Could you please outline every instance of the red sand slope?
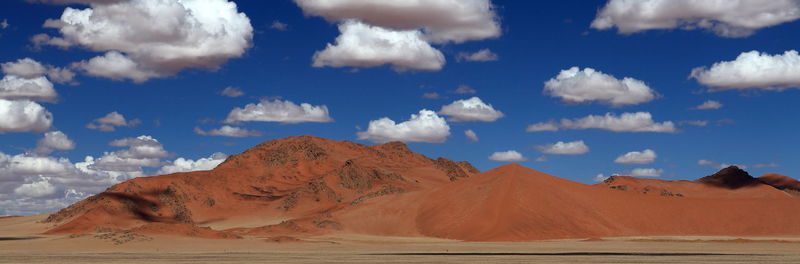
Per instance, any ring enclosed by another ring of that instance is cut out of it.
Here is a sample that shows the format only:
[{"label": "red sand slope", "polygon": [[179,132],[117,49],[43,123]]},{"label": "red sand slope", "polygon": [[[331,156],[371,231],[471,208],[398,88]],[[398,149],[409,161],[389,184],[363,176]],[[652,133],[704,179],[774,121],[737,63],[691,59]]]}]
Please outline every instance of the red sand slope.
[{"label": "red sand slope", "polygon": [[47,221],[55,225],[48,234],[83,233],[117,229],[141,233],[192,236],[212,238],[236,238],[242,236],[276,237],[281,236],[301,237],[333,233],[352,233],[400,236],[427,236],[476,241],[507,241],[614,236],[657,235],[800,235],[800,199],[760,182],[732,188],[717,184],[730,182],[730,178],[748,180],[737,170],[722,171],[705,180],[672,182],[615,176],[600,185],[587,185],[559,178],[516,165],[506,165],[481,174],[469,164],[441,159],[433,160],[411,151],[402,143],[367,146],[344,141],[338,142],[308,136],[269,141],[228,159],[214,170],[134,179],[111,187],[105,192],[86,199],[50,216]]},{"label": "red sand slope", "polygon": [[787,176],[782,175],[772,173],[774,174],[766,174],[759,177],[758,180],[766,184],[774,187],[795,196],[800,196],[800,181]]},{"label": "red sand slope", "polygon": [[[507,165],[463,181],[456,182],[431,193],[420,208],[416,223],[423,234],[432,236],[477,241],[506,241],[607,236],[657,235],[767,235],[800,234],[800,200],[784,194],[780,196],[765,195],[760,198],[745,198],[730,196],[721,198],[711,197],[694,198],[688,197],[643,195],[638,193],[595,187],[565,180],[517,165]],[[707,191],[714,192],[713,187],[706,187]]]}]

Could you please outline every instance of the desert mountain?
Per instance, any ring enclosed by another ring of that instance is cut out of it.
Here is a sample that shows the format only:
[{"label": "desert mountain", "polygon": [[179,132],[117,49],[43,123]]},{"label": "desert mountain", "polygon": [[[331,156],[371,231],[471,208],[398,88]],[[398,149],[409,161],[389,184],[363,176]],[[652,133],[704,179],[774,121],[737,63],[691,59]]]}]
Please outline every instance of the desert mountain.
[{"label": "desert mountain", "polygon": [[742,173],[732,169],[695,181],[665,181],[616,176],[598,185],[588,185],[563,179],[514,164],[502,166],[481,174],[467,162],[454,162],[443,158],[431,159],[413,152],[401,142],[367,146],[345,141],[332,141],[310,136],[301,136],[269,141],[229,158],[213,170],[133,179],[119,184],[49,216],[46,221],[54,225],[49,234],[88,233],[111,229],[142,233],[170,234],[214,238],[236,238],[242,236],[284,236],[305,237],[334,233],[350,233],[386,236],[424,236],[474,241],[511,241],[609,236],[670,235],[737,235],[746,236],[800,234],[800,199],[760,182],[737,187]]},{"label": "desert mountain", "polygon": [[262,232],[289,229],[285,232],[317,232],[340,229],[341,224],[330,218],[332,213],[350,208],[376,197],[423,190],[477,174],[479,171],[466,162],[454,162],[443,158],[431,159],[411,151],[404,144],[396,142],[373,146],[367,146],[350,142],[338,142],[311,136],[301,136],[269,141],[258,145],[240,154],[232,156],[213,170],[133,179],[119,184],[51,215],[46,221],[57,225],[47,233],[84,233],[106,228],[125,229],[137,228],[149,231],[151,226],[169,224],[181,225],[190,233],[196,233],[198,225],[220,229],[236,228],[233,233]]}]

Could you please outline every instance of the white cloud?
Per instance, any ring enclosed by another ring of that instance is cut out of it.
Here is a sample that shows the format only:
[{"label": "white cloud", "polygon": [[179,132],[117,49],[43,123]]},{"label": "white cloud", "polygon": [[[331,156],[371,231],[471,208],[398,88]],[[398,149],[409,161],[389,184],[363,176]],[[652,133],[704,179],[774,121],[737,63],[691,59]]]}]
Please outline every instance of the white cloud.
[{"label": "white cloud", "polygon": [[716,169],[723,169],[732,166],[736,166],[742,169],[744,169],[748,167],[746,165],[734,164],[722,163],[710,160],[701,159],[700,161],[699,159],[697,164],[701,166],[705,166]]},{"label": "white cloud", "polygon": [[558,122],[553,121],[534,124],[528,127],[528,132],[551,131],[556,131],[559,129],[571,129],[575,130],[592,129],[599,129],[617,132],[644,132],[667,133],[678,133],[673,122],[669,121],[658,123],[654,122],[650,113],[646,112],[637,112],[635,113],[624,113],[619,116],[609,113],[603,116],[595,115],[590,115],[586,117],[574,119],[562,119]]},{"label": "white cloud", "polygon": [[709,30],[720,36],[727,37],[743,37],[751,35],[759,29],[797,20],[800,16],[800,3],[794,0],[756,0],[720,1],[670,0],[610,0],[597,16],[591,25],[594,29],[605,30],[616,26],[619,33],[628,34],[647,30],[680,28],[685,30],[700,29]]},{"label": "white cloud", "polygon": [[496,152],[490,155],[489,158],[490,160],[504,162],[518,162],[525,161],[528,159],[518,152],[513,150],[508,150],[510,151],[500,152]]},{"label": "white cloud", "polygon": [[476,90],[467,85],[462,85],[464,84],[460,85],[454,90],[450,92],[452,93],[457,94],[476,94],[477,92]]},{"label": "white cloud", "polygon": [[440,117],[434,112],[429,110],[424,109],[419,111],[419,114],[412,114],[410,120],[400,123],[398,123],[386,117],[376,120],[370,121],[367,131],[357,133],[358,139],[363,140],[369,140],[378,143],[383,143],[393,141],[414,142],[443,143],[450,134],[450,128],[444,118]]},{"label": "white cloud", "polygon": [[75,148],[75,143],[64,133],[60,131],[52,131],[44,134],[44,137],[37,142],[37,146],[32,152],[42,155],[48,155],[55,150],[70,150]]},{"label": "white cloud", "polygon": [[563,155],[577,155],[584,154],[589,152],[589,148],[583,141],[565,142],[560,141],[553,144],[540,145],[534,147],[541,152],[546,154]]},{"label": "white cloud", "polygon": [[225,88],[219,93],[222,95],[228,97],[239,97],[244,95],[244,93],[241,89],[237,87],[230,86]]},{"label": "white cloud", "polygon": [[325,49],[314,54],[313,67],[375,67],[390,64],[396,71],[415,70],[439,71],[445,63],[444,55],[422,39],[422,32],[414,30],[397,31],[369,25],[356,21],[346,21],[338,26],[341,34],[336,40],[336,44],[328,44]]},{"label": "white cloud", "polygon": [[757,164],[753,164],[752,167],[755,168],[776,168],[780,167],[780,164],[774,163],[761,163]]},{"label": "white cloud", "polygon": [[709,100],[695,107],[694,109],[701,110],[721,109],[724,105],[717,101],[711,100]]},{"label": "white cloud", "polygon": [[538,123],[529,125],[526,129],[527,132],[542,132],[547,131],[554,132],[559,130],[558,125],[553,122],[545,122],[543,123]]},{"label": "white cloud", "polygon": [[227,126],[229,125],[225,125],[219,128],[206,131],[199,128],[195,127],[194,132],[200,135],[215,136],[234,137],[238,138],[247,137],[256,137],[264,134],[260,132],[255,130],[250,130],[237,127]]},{"label": "white cloud", "polygon": [[639,177],[659,177],[663,174],[664,170],[663,169],[645,168],[635,168],[629,172],[623,173],[630,176]]},{"label": "white cloud", "polygon": [[464,100],[458,100],[448,105],[443,106],[439,112],[439,114],[450,116],[449,121],[456,122],[481,121],[484,122],[493,122],[505,115],[501,112],[496,110],[489,104],[484,103],[479,97],[474,97]]},{"label": "white cloud", "polygon": [[19,132],[31,132],[40,133],[49,130],[52,124],[53,120],[52,114],[40,105],[34,102],[25,100],[15,101],[0,99],[0,134]]},{"label": "white cloud", "polygon": [[495,53],[488,49],[482,49],[474,53],[460,52],[456,57],[457,61],[463,61],[482,62],[495,61],[499,60],[499,56]]},{"label": "white cloud", "polygon": [[179,158],[175,160],[170,164],[164,166],[158,170],[157,174],[162,175],[183,172],[200,171],[211,170],[221,163],[227,158],[227,154],[219,153],[220,152],[212,154],[209,158],[202,158],[195,160],[187,159],[183,158]]},{"label": "white cloud", "polygon": [[86,125],[87,128],[106,132],[115,131],[117,127],[132,127],[137,125],[141,123],[141,120],[135,119],[128,121],[126,119],[123,115],[115,111],[114,111],[102,117],[96,119],[92,122]]},{"label": "white cloud", "polygon": [[695,126],[704,127],[708,125],[709,121],[705,120],[686,120],[684,121],[680,121],[680,124],[686,124]]},{"label": "white cloud", "polygon": [[[34,44],[39,45],[47,44],[67,48],[73,46],[79,46],[95,52],[107,52],[102,56],[78,63],[74,66],[83,70],[88,74],[115,79],[130,79],[140,83],[151,78],[169,76],[187,68],[215,69],[230,59],[239,57],[251,46],[253,30],[248,17],[243,13],[238,13],[236,3],[224,0],[190,1],[166,0],[139,0],[137,1],[78,1],[90,4],[91,8],[81,9],[67,7],[59,19],[47,20],[43,26],[58,29],[62,36],[54,37],[41,34],[33,37]],[[64,3],[77,1],[50,1]]]},{"label": "white cloud", "polygon": [[479,140],[478,136],[477,135],[473,130],[469,129],[464,131],[465,137],[471,142],[478,142]]},{"label": "white cloud", "polygon": [[424,33],[424,39],[436,43],[454,42],[458,43],[471,40],[479,40],[499,37],[501,33],[499,21],[494,11],[494,7],[490,0],[429,0],[425,1],[413,0],[396,0],[392,1],[376,0],[294,0],[307,15],[320,16],[330,21],[339,21],[353,19],[361,20],[368,24],[399,30],[419,30]]},{"label": "white cloud", "polygon": [[629,152],[620,156],[615,159],[614,163],[625,164],[649,164],[654,162],[657,157],[656,152],[650,149],[646,149],[640,152],[636,151]]},{"label": "white cloud", "polygon": [[60,83],[71,83],[74,77],[75,73],[66,68],[61,68],[50,65],[44,65],[37,61],[30,58],[24,58],[13,62],[8,62],[0,64],[2,68],[3,73],[7,75],[13,75],[28,79],[34,79],[45,75],[55,82]]},{"label": "white cloud", "polygon": [[7,19],[3,19],[2,23],[1,21],[0,24],[0,29],[6,29],[11,25],[9,24]]},{"label": "white cloud", "polygon": [[73,64],[72,67],[83,70],[85,74],[92,76],[108,78],[114,80],[120,80],[129,79],[138,83],[144,82],[152,78],[165,76],[165,75],[143,67],[121,53],[116,51],[109,51],[103,55],[92,58],[88,60],[84,60]]},{"label": "white cloud", "polygon": [[548,160],[549,159],[545,156],[539,156],[541,157],[537,157],[534,161],[539,162],[547,162]]},{"label": "white cloud", "polygon": [[109,4],[117,2],[128,1],[126,0],[26,0],[26,1],[35,3],[56,4],[62,5],[65,4]]},{"label": "white cloud", "polygon": [[161,165],[160,159],[170,155],[163,147],[163,145],[154,138],[150,136],[143,135],[135,138],[125,138],[112,141],[109,145],[117,147],[128,147],[127,149],[106,153],[101,157],[94,161],[94,167],[104,171],[127,172],[134,172],[141,171],[141,167],[157,167]]},{"label": "white cloud", "polygon": [[0,64],[1,67],[4,74],[18,76],[24,78],[30,79],[42,76],[48,71],[41,63],[29,58],[24,58],[18,60],[14,62],[8,62]]},{"label": "white cloud", "polygon": [[557,76],[545,82],[544,93],[554,97],[561,98],[564,103],[589,103],[595,101],[611,105],[616,107],[628,105],[636,105],[654,100],[657,96],[656,92],[642,81],[630,77],[626,77],[621,80],[614,77],[591,68],[586,68],[582,70],[578,67],[573,67],[566,70],[562,70]]},{"label": "white cloud", "polygon": [[287,31],[289,27],[288,26],[287,24],[277,20],[275,20],[270,26],[271,29],[274,29],[280,31]]},{"label": "white cloud", "polygon": [[439,94],[435,92],[430,92],[432,93],[423,93],[422,98],[429,99],[437,99],[441,98]]},{"label": "white cloud", "polygon": [[30,79],[13,75],[5,75],[0,81],[0,99],[17,100],[21,100],[19,99],[43,102],[53,102],[57,101],[58,95],[53,88],[53,84],[45,77],[42,76],[31,78]]},{"label": "white cloud", "polygon": [[603,174],[597,174],[592,180],[592,181],[597,182],[602,182],[609,178],[611,176],[606,176]]},{"label": "white cloud", "polygon": [[56,191],[56,187],[51,184],[47,178],[41,177],[40,176],[40,180],[24,184],[14,189],[14,193],[20,195],[27,197],[34,198],[39,198],[52,196]]},{"label": "white cloud", "polygon": [[800,74],[800,56],[796,50],[791,50],[780,54],[772,55],[755,51],[741,53],[735,60],[714,63],[710,68],[700,67],[693,69],[690,77],[695,79],[701,84],[710,87],[709,91],[740,90],[759,89],[780,91],[789,88],[796,88],[800,87]]},{"label": "white cloud", "polygon": [[263,100],[257,104],[248,104],[243,108],[234,108],[229,114],[224,122],[229,123],[234,123],[246,121],[277,122],[291,124],[307,122],[318,122],[322,123],[334,121],[329,115],[328,107],[324,105],[316,106],[306,103],[302,103],[298,105],[290,101],[272,100]]}]

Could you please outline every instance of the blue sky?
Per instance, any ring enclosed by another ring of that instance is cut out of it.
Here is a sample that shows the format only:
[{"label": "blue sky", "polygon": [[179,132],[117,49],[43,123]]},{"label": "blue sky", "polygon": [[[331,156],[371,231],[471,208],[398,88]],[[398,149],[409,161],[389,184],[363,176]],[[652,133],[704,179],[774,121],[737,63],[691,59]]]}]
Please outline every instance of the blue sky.
[{"label": "blue sky", "polygon": [[[772,9],[755,0],[714,13],[683,2],[667,10],[653,1],[640,1],[642,5],[653,4],[664,20],[679,21],[677,25],[623,32],[620,28],[652,22],[628,13],[615,14],[608,1],[464,1],[492,5],[482,13],[500,28],[496,35],[465,40],[426,41],[447,60],[440,70],[397,70],[390,60],[383,66],[313,67],[311,58],[339,36],[338,25],[348,23],[325,10],[312,12],[314,1],[307,1],[306,14],[298,1],[235,1],[237,12],[246,15],[253,32],[242,52],[204,66],[182,66],[175,70],[157,69],[158,76],[137,82],[103,77],[73,64],[117,50],[134,59],[153,55],[145,51],[127,52],[121,47],[97,48],[103,44],[72,43],[67,49],[46,43],[37,48],[30,38],[43,33],[53,38],[66,36],[56,28],[43,28],[46,20],[60,18],[67,8],[101,8],[102,4],[79,4],[92,1],[39,1],[35,3],[17,0],[0,2],[0,20],[8,24],[0,27],[0,64],[27,58],[76,73],[72,80],[60,84],[50,78],[58,95],[57,103],[37,102],[53,115],[52,125],[44,131],[0,132],[0,151],[4,154],[67,159],[72,163],[137,146],[133,144],[108,145],[111,141],[145,135],[155,138],[167,154],[154,156],[163,166],[179,158],[198,160],[218,152],[233,155],[266,140],[305,134],[373,145],[356,134],[367,130],[373,120],[387,117],[399,123],[423,109],[438,111],[445,105],[476,96],[504,115],[493,121],[452,122],[448,120],[449,134],[441,144],[406,140],[413,150],[429,156],[468,161],[485,171],[506,163],[487,159],[494,152],[514,150],[528,159],[520,164],[564,178],[590,184],[596,175],[626,174],[637,168],[658,170],[662,179],[694,179],[713,173],[723,164],[742,164],[754,175],[775,172],[791,176],[800,175],[797,150],[800,145],[797,107],[800,66],[791,62],[774,66],[772,72],[783,70],[788,77],[765,76],[763,71],[743,72],[755,84],[743,88],[729,83],[714,88],[689,77],[694,68],[735,61],[743,52],[758,51],[769,59],[798,48],[800,25],[793,16],[748,27],[736,23],[752,19],[752,13],[799,9],[797,1],[775,1]],[[544,92],[545,82],[576,65],[581,69],[589,67],[620,80],[627,77],[642,81],[656,98],[617,107],[600,99],[571,103]],[[561,129],[557,131],[525,132],[530,124],[598,115],[649,112],[654,122],[673,122],[675,132],[616,132],[599,129]],[[251,121],[223,123],[232,109],[263,100],[326,106],[333,122],[267,122]],[[27,195],[19,186],[43,181],[38,172],[21,177],[6,176],[0,190],[5,208],[0,215],[46,211],[52,209],[42,200],[61,199],[70,188],[58,186],[52,178],[43,194]],[[63,131],[76,146],[44,154],[30,154],[46,131]],[[87,124],[114,111],[142,123],[106,131],[87,129]],[[548,155],[533,147],[559,142],[583,141],[590,151],[576,155]],[[226,125],[254,131],[261,136],[237,137],[199,135],[194,128],[206,131]],[[620,164],[613,161],[625,153],[650,149],[658,153],[654,161],[641,164]],[[459,53],[473,53],[487,48],[498,57],[489,61],[458,61]],[[610,29],[591,28],[592,22],[602,14],[619,21]],[[225,87],[237,87],[245,94],[236,98],[219,95]],[[718,109],[691,109],[711,99],[724,105]],[[477,91],[472,95],[451,92],[463,84]],[[470,128],[480,137],[478,142],[470,142],[463,133]],[[142,175],[154,175],[162,166],[144,166]],[[27,201],[42,208],[29,211],[16,208]],[[398,30],[374,21],[364,17],[364,24]],[[684,123],[689,120],[709,122],[704,127]],[[439,99],[423,98],[424,93],[438,93]],[[282,30],[273,27],[276,21],[286,26]],[[94,188],[78,191],[87,196]],[[699,21],[712,21],[710,28]],[[74,2],[63,6],[52,2]]]}]

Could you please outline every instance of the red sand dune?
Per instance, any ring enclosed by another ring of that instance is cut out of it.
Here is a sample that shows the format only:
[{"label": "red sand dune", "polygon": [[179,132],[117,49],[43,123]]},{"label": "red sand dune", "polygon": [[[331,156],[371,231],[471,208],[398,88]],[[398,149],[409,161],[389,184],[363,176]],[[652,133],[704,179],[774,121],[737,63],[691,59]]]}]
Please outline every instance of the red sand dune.
[{"label": "red sand dune", "polygon": [[402,142],[367,146],[344,141],[338,142],[307,136],[268,141],[229,159],[213,170],[134,179],[111,187],[105,192],[86,199],[50,216],[47,221],[56,225],[48,234],[85,233],[111,228],[140,233],[182,235],[216,238],[235,238],[241,236],[286,237],[300,238],[331,233],[351,233],[400,236],[426,236],[474,241],[508,241],[615,236],[663,235],[800,235],[800,199],[761,182],[733,188],[717,183],[742,178],[739,171],[729,170],[703,181],[664,181],[615,176],[600,185],[587,185],[559,178],[514,164],[480,173],[467,163],[440,159],[433,160],[411,151]]},{"label": "red sand dune", "polygon": [[772,173],[774,174],[766,174],[759,177],[758,180],[768,185],[772,186],[776,188],[784,191],[795,196],[800,196],[800,181],[787,176],[782,175]]}]

